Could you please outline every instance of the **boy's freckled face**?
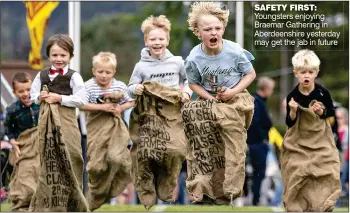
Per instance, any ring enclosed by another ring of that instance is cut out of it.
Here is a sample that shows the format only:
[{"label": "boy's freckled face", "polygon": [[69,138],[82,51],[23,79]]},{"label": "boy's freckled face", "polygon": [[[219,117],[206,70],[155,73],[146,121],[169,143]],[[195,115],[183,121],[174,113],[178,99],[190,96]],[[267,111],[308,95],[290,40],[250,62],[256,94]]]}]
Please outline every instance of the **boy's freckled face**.
[{"label": "boy's freckled face", "polygon": [[52,65],[56,68],[58,69],[62,69],[70,62],[71,58],[71,57],[70,53],[62,48],[56,44],[54,44],[51,48],[49,54],[49,60]]},{"label": "boy's freckled face", "polygon": [[225,29],[223,23],[216,17],[212,15],[201,15],[198,21],[198,27],[195,31],[196,36],[200,38],[201,38],[205,46],[210,49],[216,49],[220,48],[220,44],[222,43],[222,37],[224,33]]},{"label": "boy's freckled face", "polygon": [[32,82],[30,79],[27,83],[23,83],[17,82],[15,83],[14,92],[13,90],[14,95],[18,98],[21,103],[27,106],[29,106],[33,103],[32,102],[30,98],[30,90],[32,83]]},{"label": "boy's freckled face", "polygon": [[96,80],[96,83],[103,88],[107,89],[109,87],[113,77],[116,71],[115,70],[114,66],[110,64],[97,64],[92,70]]},{"label": "boy's freckled face", "polygon": [[168,33],[163,30],[164,29],[157,28],[152,30],[148,33],[148,34],[145,40],[145,44],[150,50],[151,56],[156,58],[160,58],[163,55],[166,48],[169,44]]},{"label": "boy's freckled face", "polygon": [[313,86],[315,78],[317,77],[317,71],[312,69],[298,69],[300,70],[295,70],[294,73],[299,82],[302,87],[309,87]]}]

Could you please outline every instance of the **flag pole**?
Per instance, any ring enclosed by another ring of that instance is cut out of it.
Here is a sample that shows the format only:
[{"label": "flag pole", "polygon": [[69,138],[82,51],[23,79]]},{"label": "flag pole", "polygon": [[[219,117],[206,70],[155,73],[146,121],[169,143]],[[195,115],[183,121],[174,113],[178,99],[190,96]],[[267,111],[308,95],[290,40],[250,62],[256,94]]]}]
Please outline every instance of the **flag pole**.
[{"label": "flag pole", "polygon": [[[80,62],[81,50],[81,2],[76,1],[72,2],[68,2],[68,8],[69,12],[68,16],[69,28],[69,35],[72,39],[74,44],[74,56],[70,63],[70,68],[80,73],[81,73],[81,66]],[[82,152],[84,163],[83,179],[83,183],[82,190],[85,195],[87,188],[87,183],[86,162],[87,158],[86,157],[87,145],[86,138],[87,134],[85,117],[85,113],[81,111],[77,108],[77,116],[79,119],[80,130],[83,138],[82,139]]]},{"label": "flag pole", "polygon": [[81,23],[80,6],[80,2],[75,1],[73,2],[68,2],[69,12],[68,16],[69,15],[68,19],[69,23],[69,35],[72,39],[74,44],[74,56],[71,61],[70,64],[70,68],[80,73],[80,37]]},{"label": "flag pole", "polygon": [[[80,63],[80,59],[81,51],[80,47],[81,41],[81,2],[75,1],[73,2],[68,2],[68,6],[69,12],[68,16],[69,28],[69,35],[72,39],[74,44],[74,56],[71,61],[70,64],[70,68],[80,73],[81,68]],[[81,131],[82,131],[82,134],[86,135],[86,132],[85,117],[84,113],[80,112],[79,114]]]},{"label": "flag pole", "polygon": [[244,2],[242,1],[237,1],[236,4],[236,42],[242,47],[244,47]]}]

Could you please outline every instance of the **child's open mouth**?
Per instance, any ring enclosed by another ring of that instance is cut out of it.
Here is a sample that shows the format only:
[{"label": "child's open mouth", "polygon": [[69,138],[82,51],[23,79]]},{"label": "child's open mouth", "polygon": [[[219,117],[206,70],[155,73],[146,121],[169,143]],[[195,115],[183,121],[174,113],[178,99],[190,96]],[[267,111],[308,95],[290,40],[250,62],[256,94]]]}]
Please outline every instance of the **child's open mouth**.
[{"label": "child's open mouth", "polygon": [[153,50],[161,50],[163,48],[161,47],[153,47]]},{"label": "child's open mouth", "polygon": [[212,38],[209,40],[211,45],[215,45],[217,42],[217,38]]},{"label": "child's open mouth", "polygon": [[26,105],[32,104],[31,103],[30,96],[27,97],[23,98],[22,99],[23,103]]},{"label": "child's open mouth", "polygon": [[304,80],[304,83],[309,83],[311,81],[307,80]]}]

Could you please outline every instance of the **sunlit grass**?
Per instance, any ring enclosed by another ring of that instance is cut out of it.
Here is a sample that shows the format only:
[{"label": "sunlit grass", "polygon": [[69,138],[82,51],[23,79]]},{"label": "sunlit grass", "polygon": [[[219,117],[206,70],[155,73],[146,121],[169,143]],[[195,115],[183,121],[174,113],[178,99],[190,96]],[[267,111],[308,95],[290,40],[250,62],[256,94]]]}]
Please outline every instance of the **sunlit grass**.
[{"label": "sunlit grass", "polygon": [[[154,211],[177,212],[231,212],[229,211],[236,212],[266,212],[283,211],[283,208],[278,208],[274,209],[270,207],[261,206],[257,207],[249,206],[240,207],[222,206],[215,206],[193,205],[168,205],[160,207],[166,207],[163,209],[158,206],[154,206],[148,211]],[[142,205],[113,205],[105,204],[100,208],[95,211],[99,212],[148,212]],[[1,212],[9,211],[10,204],[6,203],[1,205]],[[333,212],[349,212],[349,208],[336,208]]]}]

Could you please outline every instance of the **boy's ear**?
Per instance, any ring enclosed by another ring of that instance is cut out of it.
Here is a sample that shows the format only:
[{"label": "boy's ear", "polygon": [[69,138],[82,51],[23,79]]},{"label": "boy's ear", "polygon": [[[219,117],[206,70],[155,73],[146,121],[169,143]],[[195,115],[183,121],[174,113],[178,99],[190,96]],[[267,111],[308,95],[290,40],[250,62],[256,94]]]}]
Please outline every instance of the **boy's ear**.
[{"label": "boy's ear", "polygon": [[194,31],[193,32],[198,38],[199,39],[201,40],[200,34],[198,28],[194,28]]},{"label": "boy's ear", "polygon": [[297,71],[293,69],[293,73],[296,78],[297,76]]}]

